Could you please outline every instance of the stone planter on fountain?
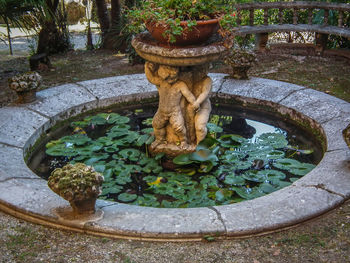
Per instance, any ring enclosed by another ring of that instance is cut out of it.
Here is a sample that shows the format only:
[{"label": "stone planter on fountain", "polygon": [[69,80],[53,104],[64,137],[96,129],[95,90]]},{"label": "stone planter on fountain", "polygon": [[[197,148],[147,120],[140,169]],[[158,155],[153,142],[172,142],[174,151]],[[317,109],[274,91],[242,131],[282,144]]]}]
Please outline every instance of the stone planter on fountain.
[{"label": "stone planter on fountain", "polygon": [[146,60],[145,67],[145,73],[148,80],[157,87],[159,95],[159,102],[158,109],[153,119],[152,125],[154,130],[155,140],[150,148],[151,153],[155,154],[163,151],[168,157],[173,157],[183,153],[193,152],[198,144],[206,135],[207,131],[206,127],[211,109],[209,98],[212,86],[212,80],[207,76],[210,62],[220,59],[225,54],[227,50],[221,42],[199,45],[194,47],[170,48],[161,47],[151,38],[149,34],[141,34],[132,40],[132,44],[138,54]]}]

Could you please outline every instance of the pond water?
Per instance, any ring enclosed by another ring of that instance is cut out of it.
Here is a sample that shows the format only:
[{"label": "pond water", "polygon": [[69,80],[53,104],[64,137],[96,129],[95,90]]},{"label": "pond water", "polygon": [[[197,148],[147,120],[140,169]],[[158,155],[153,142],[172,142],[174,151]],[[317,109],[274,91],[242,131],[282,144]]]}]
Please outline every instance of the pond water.
[{"label": "pond water", "polygon": [[137,205],[156,207],[202,207],[235,203],[265,195],[287,186],[307,173],[321,160],[323,154],[319,143],[309,134],[295,125],[266,113],[224,105],[214,105],[208,126],[210,133],[193,154],[179,155],[173,161],[161,154],[151,157],[146,148],[154,139],[152,135],[151,119],[156,110],[156,104],[131,107],[83,117],[79,120],[61,127],[64,132],[54,135],[45,146],[35,152],[29,162],[29,166],[36,174],[47,179],[52,171],[70,162],[81,162],[94,166],[95,170],[104,175],[103,194],[98,198]]}]

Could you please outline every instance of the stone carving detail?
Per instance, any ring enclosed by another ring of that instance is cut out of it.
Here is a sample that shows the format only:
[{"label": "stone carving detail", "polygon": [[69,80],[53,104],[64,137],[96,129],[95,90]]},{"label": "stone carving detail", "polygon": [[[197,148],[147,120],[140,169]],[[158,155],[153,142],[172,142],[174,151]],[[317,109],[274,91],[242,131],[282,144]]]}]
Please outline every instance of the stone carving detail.
[{"label": "stone carving detail", "polygon": [[170,156],[175,156],[180,154],[194,151],[197,144],[206,136],[207,130],[206,125],[208,121],[211,108],[209,97],[212,86],[212,80],[207,76],[208,64],[198,66],[180,67],[158,64],[150,62],[145,62],[145,73],[148,79],[152,84],[156,85],[159,93],[159,105],[152,124],[154,130],[155,140],[149,149],[154,153],[163,152]]}]

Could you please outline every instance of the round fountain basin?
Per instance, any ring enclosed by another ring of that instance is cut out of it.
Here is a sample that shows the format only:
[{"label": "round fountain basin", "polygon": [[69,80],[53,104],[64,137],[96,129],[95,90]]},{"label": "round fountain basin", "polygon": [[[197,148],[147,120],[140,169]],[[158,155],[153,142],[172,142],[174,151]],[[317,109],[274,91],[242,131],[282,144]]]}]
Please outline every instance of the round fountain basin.
[{"label": "round fountain basin", "polygon": [[[288,187],[263,197],[248,201],[230,205],[196,208],[177,209],[141,207],[98,200],[97,207],[98,216],[90,216],[79,218],[66,218],[56,210],[68,207],[69,203],[56,195],[47,187],[47,183],[28,168],[25,161],[38,140],[53,132],[52,128],[59,121],[64,120],[90,110],[99,109],[118,103],[124,104],[152,100],[156,97],[156,88],[148,84],[144,74],[87,81],[56,87],[39,92],[37,102],[18,107],[5,107],[0,109],[0,184],[2,190],[0,194],[0,210],[29,221],[59,228],[103,236],[134,239],[173,241],[192,240],[202,240],[204,236],[209,235],[219,238],[239,237],[260,234],[278,230],[295,225],[324,213],[344,202],[350,195],[349,161],[350,157],[349,149],[342,136],[342,132],[350,121],[350,104],[346,102],[322,93],[293,84],[263,79],[253,78],[247,81],[236,81],[224,78],[224,74],[214,74],[210,75],[214,82],[212,98],[218,97],[229,103],[237,103],[243,106],[254,107],[259,110],[272,111],[296,122],[313,132],[322,142],[325,155],[315,169]],[[107,94],[119,94],[113,96]]]}]

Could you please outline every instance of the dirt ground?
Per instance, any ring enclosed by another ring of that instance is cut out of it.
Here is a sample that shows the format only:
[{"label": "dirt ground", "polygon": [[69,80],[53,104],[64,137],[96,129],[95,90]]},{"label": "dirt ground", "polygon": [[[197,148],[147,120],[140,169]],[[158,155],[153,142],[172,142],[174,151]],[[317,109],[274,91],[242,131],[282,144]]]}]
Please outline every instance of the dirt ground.
[{"label": "dirt ground", "polygon": [[[304,223],[291,229],[259,237],[254,237],[236,240],[229,240],[209,242],[175,243],[161,243],[111,239],[96,237],[48,228],[26,222],[0,212],[0,262],[135,262],[251,262],[255,263],[264,262],[350,262],[350,200],[340,207],[312,221]],[[254,76],[279,80],[290,82],[325,92],[350,102],[350,61],[339,57],[317,57],[293,54],[277,53],[259,54],[259,61],[252,69],[250,74]],[[90,79],[143,72],[143,65],[131,66],[124,55],[106,51],[73,51],[66,54],[51,57],[52,69],[41,73],[43,77],[43,88]],[[0,107],[16,101],[16,96],[7,86],[7,78],[15,74],[30,70],[26,54],[18,54],[14,58],[0,53]],[[212,72],[229,72],[229,68],[219,63],[212,68]]]}]

